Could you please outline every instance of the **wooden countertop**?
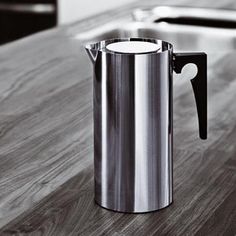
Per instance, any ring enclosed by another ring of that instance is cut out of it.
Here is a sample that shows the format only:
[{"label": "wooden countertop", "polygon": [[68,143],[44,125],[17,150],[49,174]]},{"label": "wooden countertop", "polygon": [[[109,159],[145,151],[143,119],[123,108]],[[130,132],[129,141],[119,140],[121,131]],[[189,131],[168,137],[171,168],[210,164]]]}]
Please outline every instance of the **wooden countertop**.
[{"label": "wooden countertop", "polygon": [[[228,53],[217,57],[209,66],[209,135],[208,141],[201,141],[198,137],[196,121],[195,107],[192,102],[192,91],[175,84],[174,132],[175,145],[174,152],[174,203],[169,207],[158,212],[146,214],[127,214],[115,213],[101,208],[93,202],[93,159],[92,124],[92,91],[91,66],[82,46],[73,36],[91,26],[100,25],[107,21],[127,14],[133,7],[147,5],[147,3],[138,3],[71,25],[44,32],[10,44],[0,47],[0,235],[196,235],[236,235],[236,103],[236,52]],[[191,1],[181,0],[178,5],[209,6],[236,9],[236,3],[231,0],[218,1],[212,0]],[[174,1],[152,0],[148,4],[164,5],[177,5]]]}]

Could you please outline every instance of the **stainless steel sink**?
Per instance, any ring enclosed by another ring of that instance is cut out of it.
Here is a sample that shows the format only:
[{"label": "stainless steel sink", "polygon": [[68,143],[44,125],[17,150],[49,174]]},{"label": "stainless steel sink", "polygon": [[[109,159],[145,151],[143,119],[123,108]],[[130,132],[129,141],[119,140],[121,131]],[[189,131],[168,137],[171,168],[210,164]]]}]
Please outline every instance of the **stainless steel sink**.
[{"label": "stainless steel sink", "polygon": [[111,38],[132,37],[141,37],[158,38],[170,42],[174,45],[175,51],[204,51],[208,53],[223,53],[235,50],[236,48],[236,13],[233,11],[195,8],[167,7],[157,7],[150,9],[138,9],[133,12],[133,20],[123,20],[112,22],[76,35],[76,38],[80,39],[84,43],[102,40]]}]

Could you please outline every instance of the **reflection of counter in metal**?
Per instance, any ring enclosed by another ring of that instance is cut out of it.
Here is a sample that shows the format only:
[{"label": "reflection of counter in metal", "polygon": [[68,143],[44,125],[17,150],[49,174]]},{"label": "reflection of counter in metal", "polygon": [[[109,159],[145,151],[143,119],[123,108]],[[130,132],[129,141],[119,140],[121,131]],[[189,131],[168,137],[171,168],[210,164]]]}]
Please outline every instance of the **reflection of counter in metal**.
[{"label": "reflection of counter in metal", "polygon": [[6,43],[28,35],[42,30],[50,28],[55,26],[57,21],[56,10],[56,2],[51,1],[45,1],[42,3],[30,1],[30,0],[26,1],[22,1],[18,0],[13,2],[9,1],[8,2],[4,1],[0,1],[0,29],[1,27],[0,36],[0,44]]}]

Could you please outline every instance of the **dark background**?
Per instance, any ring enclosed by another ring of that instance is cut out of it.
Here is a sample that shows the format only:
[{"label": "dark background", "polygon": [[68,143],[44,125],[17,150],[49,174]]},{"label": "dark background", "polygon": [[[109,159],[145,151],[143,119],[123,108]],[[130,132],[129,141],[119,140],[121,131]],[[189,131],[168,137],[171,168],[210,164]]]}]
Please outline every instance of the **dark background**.
[{"label": "dark background", "polygon": [[[39,31],[54,27],[57,23],[57,4],[56,0],[0,0],[0,45],[20,38],[31,34]],[[46,4],[50,3],[54,5],[56,10],[55,12],[45,14],[41,13],[25,12],[20,12],[13,10],[7,10],[2,7],[1,8],[1,4],[8,4],[9,8],[15,4],[19,5],[35,4],[39,4],[37,3]]]}]

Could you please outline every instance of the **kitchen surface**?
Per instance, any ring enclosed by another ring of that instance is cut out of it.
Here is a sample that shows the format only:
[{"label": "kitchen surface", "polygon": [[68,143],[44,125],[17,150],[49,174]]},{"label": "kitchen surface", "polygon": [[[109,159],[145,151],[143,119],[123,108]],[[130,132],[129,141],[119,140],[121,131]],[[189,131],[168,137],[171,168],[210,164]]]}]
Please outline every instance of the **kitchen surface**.
[{"label": "kitchen surface", "polygon": [[[235,17],[232,10],[236,9],[236,4],[233,0],[215,1],[211,0],[205,1],[182,0],[177,2],[170,0],[150,0],[133,2],[102,14],[95,15],[77,22],[60,26],[4,45],[0,47],[0,235],[141,235],[215,235],[236,236],[236,107],[235,103],[236,93],[236,36]],[[194,98],[192,93],[190,80],[196,72],[196,67],[188,64],[182,71],[182,75],[174,74],[174,139],[173,170],[174,202],[168,207],[156,212],[141,214],[127,214],[110,211],[97,206],[94,201],[94,176],[93,151],[92,66],[84,48],[84,44],[112,37],[155,37],[172,42],[175,46],[175,52],[204,51],[208,54],[208,140],[201,140],[198,136],[198,123]],[[161,6],[174,6],[224,9],[230,12],[200,11],[202,22],[190,10],[180,11],[175,8],[155,8]],[[187,18],[191,24],[186,26],[180,21]],[[146,9],[138,12],[134,9]],[[163,14],[157,14],[161,9]]]}]

